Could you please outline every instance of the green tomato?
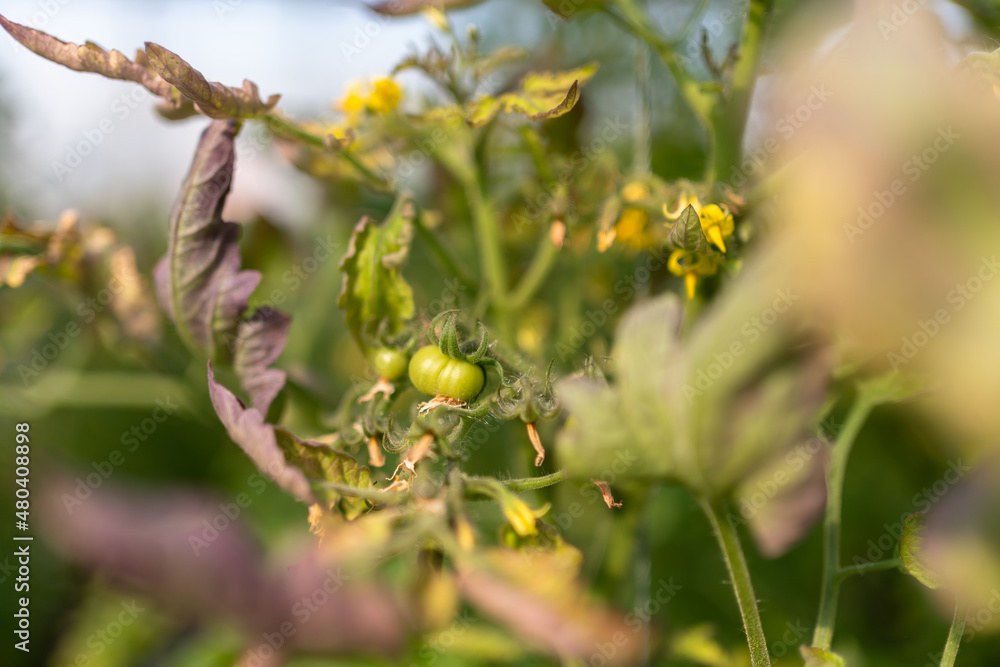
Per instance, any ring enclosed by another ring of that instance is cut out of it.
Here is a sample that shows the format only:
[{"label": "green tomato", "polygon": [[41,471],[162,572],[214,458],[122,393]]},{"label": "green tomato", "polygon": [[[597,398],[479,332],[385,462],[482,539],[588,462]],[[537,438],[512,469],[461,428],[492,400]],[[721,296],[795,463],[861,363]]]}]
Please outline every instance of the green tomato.
[{"label": "green tomato", "polygon": [[391,348],[380,348],[373,351],[370,355],[370,360],[381,378],[391,381],[395,381],[402,377],[406,371],[408,362],[407,355],[403,352],[397,349]]},{"label": "green tomato", "polygon": [[481,366],[464,361],[452,359],[442,352],[434,345],[421,348],[413,355],[409,365],[409,376],[414,386],[421,392],[431,395],[443,395],[467,403],[478,396],[485,384],[485,372]]}]

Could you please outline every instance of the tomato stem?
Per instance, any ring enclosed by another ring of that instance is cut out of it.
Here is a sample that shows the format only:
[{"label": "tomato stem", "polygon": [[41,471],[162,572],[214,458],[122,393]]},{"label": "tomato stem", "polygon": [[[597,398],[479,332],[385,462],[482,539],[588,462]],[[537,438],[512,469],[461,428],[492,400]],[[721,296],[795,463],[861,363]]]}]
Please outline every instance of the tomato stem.
[{"label": "tomato stem", "polygon": [[739,538],[733,526],[727,519],[727,510],[725,502],[702,499],[701,505],[711,524],[724,558],[743,621],[753,667],[769,667],[771,664],[749,571]]},{"label": "tomato stem", "polygon": [[940,663],[940,667],[953,667],[956,660],[965,626],[966,620],[966,610],[962,604],[956,602],[955,611],[949,633]]},{"label": "tomato stem", "polygon": [[827,471],[827,500],[824,524],[824,560],[819,609],[812,644],[814,648],[829,650],[831,644],[835,622],[841,577],[840,546],[843,488],[847,464],[853,444],[873,406],[871,399],[862,391],[851,407],[847,420],[833,447]]}]

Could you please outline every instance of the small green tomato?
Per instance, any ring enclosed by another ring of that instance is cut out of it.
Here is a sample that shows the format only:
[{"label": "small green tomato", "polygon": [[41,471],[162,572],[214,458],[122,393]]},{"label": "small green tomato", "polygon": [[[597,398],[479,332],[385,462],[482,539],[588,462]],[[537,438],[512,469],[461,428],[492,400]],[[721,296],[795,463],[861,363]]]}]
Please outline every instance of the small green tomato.
[{"label": "small green tomato", "polygon": [[391,381],[395,381],[402,377],[406,371],[408,362],[407,355],[403,352],[397,349],[391,348],[380,348],[373,351],[370,356],[371,362],[381,378]]},{"label": "small green tomato", "polygon": [[467,403],[478,396],[485,384],[485,372],[481,366],[464,361],[452,359],[435,346],[431,345],[422,348],[415,353],[409,363],[409,376],[414,386],[421,392],[434,396],[442,395]]}]

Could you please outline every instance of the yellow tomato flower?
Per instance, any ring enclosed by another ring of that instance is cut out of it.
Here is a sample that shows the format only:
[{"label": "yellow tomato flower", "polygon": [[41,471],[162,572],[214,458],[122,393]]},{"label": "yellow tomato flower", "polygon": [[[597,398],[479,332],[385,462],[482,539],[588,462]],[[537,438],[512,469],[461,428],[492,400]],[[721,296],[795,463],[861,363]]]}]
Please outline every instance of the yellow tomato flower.
[{"label": "yellow tomato flower", "polygon": [[648,247],[652,241],[652,236],[646,231],[647,219],[646,213],[640,209],[626,206],[615,226],[615,238],[621,242],[637,249]]},{"label": "yellow tomato flower", "polygon": [[724,239],[731,235],[734,230],[733,216],[724,205],[711,204],[703,208],[699,213],[700,224],[707,238],[713,243],[725,254],[726,250]]},{"label": "yellow tomato flower", "polygon": [[536,518],[543,516],[552,507],[548,503],[537,510],[533,510],[522,500],[514,496],[507,496],[502,500],[503,511],[513,530],[521,537],[528,537],[537,535]]},{"label": "yellow tomato flower", "polygon": [[401,90],[397,83],[387,76],[374,81],[374,89],[367,103],[368,108],[375,113],[384,114],[393,110],[399,102],[401,97]]},{"label": "yellow tomato flower", "polygon": [[398,84],[392,79],[388,77],[380,77],[367,84],[354,83],[349,86],[345,95],[339,103],[339,107],[350,116],[355,116],[365,110],[378,114],[384,114],[393,110],[398,104],[401,98],[401,90]]},{"label": "yellow tomato flower", "polygon": [[678,199],[677,207],[673,210],[669,210],[665,203],[663,206],[663,212],[666,218],[672,221],[678,219],[680,215],[689,205],[694,207],[695,211],[700,215],[701,209],[701,205],[697,196],[692,193],[685,193]]},{"label": "yellow tomato flower", "polygon": [[349,86],[345,95],[340,102],[339,106],[342,110],[351,115],[357,114],[365,108],[366,104],[362,94],[362,86],[356,83]]},{"label": "yellow tomato flower", "polygon": [[649,188],[643,182],[631,182],[622,189],[621,194],[623,201],[630,203],[635,203],[647,198],[650,193]]},{"label": "yellow tomato flower", "polygon": [[668,270],[675,275],[683,277],[688,298],[693,300],[697,284],[699,277],[706,277],[716,274],[722,262],[721,256],[712,253],[704,254],[699,254],[684,250],[675,250],[671,255],[668,261]]}]

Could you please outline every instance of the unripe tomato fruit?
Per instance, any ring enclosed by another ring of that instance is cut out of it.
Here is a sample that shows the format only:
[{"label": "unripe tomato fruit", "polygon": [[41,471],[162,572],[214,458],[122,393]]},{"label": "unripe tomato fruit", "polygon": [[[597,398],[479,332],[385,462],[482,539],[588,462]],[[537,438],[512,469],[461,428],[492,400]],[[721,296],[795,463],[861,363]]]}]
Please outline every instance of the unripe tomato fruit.
[{"label": "unripe tomato fruit", "polygon": [[408,360],[406,354],[399,350],[391,348],[380,348],[371,353],[370,360],[381,378],[391,381],[395,381],[402,377],[407,369],[407,364]]},{"label": "unripe tomato fruit", "polygon": [[414,386],[423,393],[435,396],[442,395],[467,403],[478,396],[485,384],[485,372],[481,366],[464,361],[452,359],[435,346],[431,345],[422,348],[415,353],[409,362],[409,376]]}]

